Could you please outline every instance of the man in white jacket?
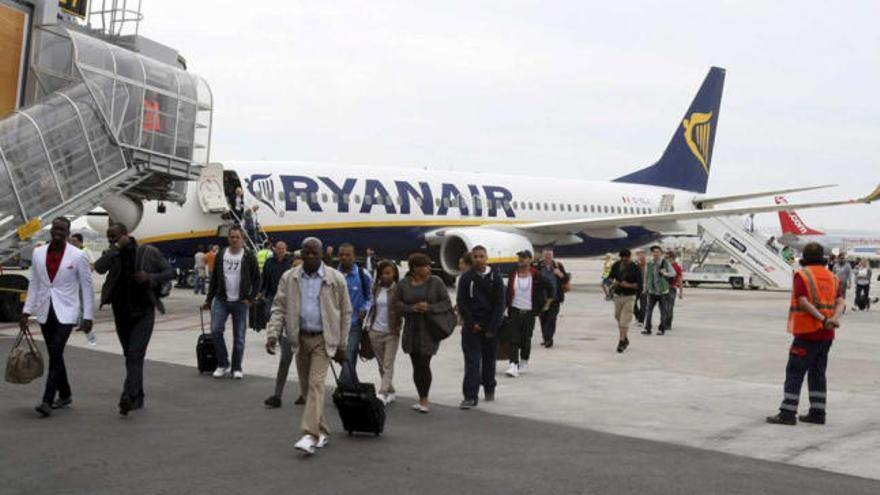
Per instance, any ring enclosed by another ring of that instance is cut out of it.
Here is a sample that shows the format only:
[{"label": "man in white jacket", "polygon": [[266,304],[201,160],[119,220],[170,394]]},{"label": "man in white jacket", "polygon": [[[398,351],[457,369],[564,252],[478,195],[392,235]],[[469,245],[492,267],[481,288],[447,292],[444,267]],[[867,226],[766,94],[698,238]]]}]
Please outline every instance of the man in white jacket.
[{"label": "man in white jacket", "polygon": [[52,410],[68,406],[73,400],[63,356],[63,352],[67,341],[82,312],[82,331],[91,332],[93,318],[94,296],[92,277],[87,256],[82,251],[67,243],[70,233],[70,221],[60,216],[53,220],[50,232],[51,240],[49,244],[35,249],[30,270],[30,281],[26,300],[20,322],[20,328],[27,328],[30,315],[35,314],[40,325],[49,356],[49,370],[42,401],[35,409],[40,416],[49,417]]}]

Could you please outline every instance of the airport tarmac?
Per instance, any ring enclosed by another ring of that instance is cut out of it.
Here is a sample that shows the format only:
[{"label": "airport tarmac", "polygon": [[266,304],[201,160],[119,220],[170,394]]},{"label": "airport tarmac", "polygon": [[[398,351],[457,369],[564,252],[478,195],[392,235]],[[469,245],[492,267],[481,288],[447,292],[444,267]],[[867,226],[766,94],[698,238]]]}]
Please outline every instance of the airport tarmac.
[{"label": "airport tarmac", "polygon": [[[570,261],[576,285],[563,308],[554,348],[540,348],[537,328],[529,373],[513,380],[502,375],[507,363],[499,362],[497,401],[466,413],[453,408],[461,399],[462,358],[457,334],[443,343],[433,365],[432,401],[439,406],[425,423],[407,410],[415,394],[409,361],[400,353],[395,380],[399,402],[392,406],[386,436],[375,453],[409,470],[393,491],[451,486],[446,473],[459,472],[471,491],[529,493],[543,487],[552,493],[652,491],[658,493],[805,493],[827,491],[878,493],[880,482],[830,474],[826,471],[880,480],[880,364],[880,311],[847,314],[831,353],[829,368],[828,425],[785,427],[764,424],[764,416],[776,413],[782,394],[782,383],[790,337],[784,332],[788,293],[768,291],[735,291],[725,288],[685,289],[685,298],[677,302],[674,329],[664,336],[643,336],[633,324],[630,349],[622,355],[615,352],[617,338],[611,304],[602,299],[598,283],[600,262]],[[89,485],[89,471],[117,479],[117,486],[172,472],[160,492],[176,493],[175,480],[190,488],[216,457],[236,456],[234,444],[242,443],[244,459],[216,461],[218,466],[237,465],[232,472],[220,471],[202,486],[218,488],[253,462],[253,482],[278,483],[278,473],[260,475],[261,467],[285,469],[279,459],[292,459],[299,409],[292,405],[297,384],[289,384],[281,411],[264,411],[261,400],[270,394],[278,358],[265,354],[262,336],[249,331],[244,383],[218,381],[194,372],[194,346],[199,326],[199,298],[181,288],[168,299],[169,314],[159,317],[148,355],[147,377],[148,409],[124,421],[135,424],[133,438],[147,457],[79,464],[68,445],[49,455],[50,467],[15,468],[13,449],[5,449],[0,464],[2,479],[23,476],[18,488],[39,489],[39,469],[47,469],[53,481],[76,480]],[[27,438],[37,442],[87,442],[86,453],[124,449],[127,433],[123,424],[115,421],[115,402],[122,379],[122,364],[108,308],[97,316],[98,346],[90,349],[82,333],[72,336],[69,366],[76,401],[74,409],[57,414],[43,430],[27,408],[38,399],[43,380],[26,386],[0,385],[4,402],[2,444],[22,444],[29,433],[47,436]],[[344,459],[346,449],[365,458],[373,455],[365,442],[336,436],[331,450],[316,457]],[[411,462],[436,448],[445,459],[429,468]],[[375,362],[358,364],[363,381],[377,381]],[[106,466],[128,466],[140,474],[127,479]],[[379,487],[382,479],[373,458],[368,478]],[[188,461],[197,462],[195,479],[184,479]],[[338,473],[349,475],[361,471],[352,464],[341,464]],[[410,434],[425,440],[420,449],[403,436]],[[0,326],[0,335],[14,336],[14,325]],[[206,447],[214,437],[229,446]],[[248,438],[266,443],[265,455]],[[58,441],[48,431],[63,431]],[[338,429],[335,409],[328,412]],[[302,481],[316,480],[313,472]],[[164,433],[152,440],[150,432]],[[173,451],[154,452],[159,446]]]}]

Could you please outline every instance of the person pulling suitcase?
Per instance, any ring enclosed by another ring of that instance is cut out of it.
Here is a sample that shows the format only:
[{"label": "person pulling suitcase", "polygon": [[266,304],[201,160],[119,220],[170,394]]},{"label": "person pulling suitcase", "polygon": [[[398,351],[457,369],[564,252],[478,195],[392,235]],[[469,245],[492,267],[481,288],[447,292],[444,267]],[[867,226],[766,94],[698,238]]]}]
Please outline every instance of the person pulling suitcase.
[{"label": "person pulling suitcase", "polygon": [[302,242],[301,250],[303,264],[284,273],[279,282],[267,329],[266,351],[274,355],[280,336],[285,336],[296,355],[297,370],[302,382],[300,388],[306,392],[306,402],[301,422],[303,435],[293,447],[307,455],[311,455],[328,444],[330,432],[324,414],[325,382],[331,359],[343,364],[346,360],[346,349],[351,321],[352,309],[345,277],[341,273],[322,262],[323,245],[319,239],[310,236]]}]

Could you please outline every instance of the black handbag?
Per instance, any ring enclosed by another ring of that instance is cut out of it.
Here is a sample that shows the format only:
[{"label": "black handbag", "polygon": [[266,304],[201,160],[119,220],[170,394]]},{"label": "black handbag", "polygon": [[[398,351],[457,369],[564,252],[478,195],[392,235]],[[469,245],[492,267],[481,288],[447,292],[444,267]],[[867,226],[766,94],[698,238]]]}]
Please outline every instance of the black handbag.
[{"label": "black handbag", "polygon": [[442,313],[425,313],[424,318],[426,328],[433,339],[439,342],[449,337],[453,332],[458,320],[455,310],[451,309]]}]

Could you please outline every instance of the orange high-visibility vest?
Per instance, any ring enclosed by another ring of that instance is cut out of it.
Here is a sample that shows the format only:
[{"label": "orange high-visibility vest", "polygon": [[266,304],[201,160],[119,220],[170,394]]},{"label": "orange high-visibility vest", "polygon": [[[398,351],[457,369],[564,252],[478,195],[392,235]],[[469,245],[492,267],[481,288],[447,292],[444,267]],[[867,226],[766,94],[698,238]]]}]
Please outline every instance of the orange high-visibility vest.
[{"label": "orange high-visibility vest", "polygon": [[[795,276],[801,278],[807,288],[808,299],[824,317],[830,318],[834,315],[838,290],[838,280],[825,266],[815,265],[810,265],[796,272]],[[792,290],[788,323],[788,331],[796,335],[818,332],[824,328],[823,322],[814,318],[811,314],[804,310],[800,309],[799,304]]]},{"label": "orange high-visibility vest", "polygon": [[159,102],[148,98],[144,100],[144,111],[143,130],[151,132],[156,132],[161,130],[161,125],[159,111]]}]

